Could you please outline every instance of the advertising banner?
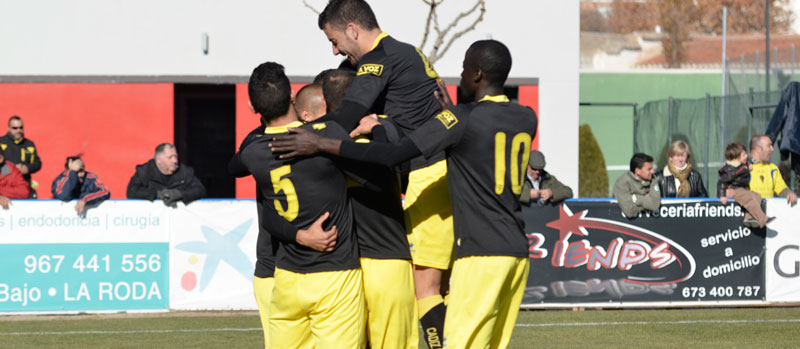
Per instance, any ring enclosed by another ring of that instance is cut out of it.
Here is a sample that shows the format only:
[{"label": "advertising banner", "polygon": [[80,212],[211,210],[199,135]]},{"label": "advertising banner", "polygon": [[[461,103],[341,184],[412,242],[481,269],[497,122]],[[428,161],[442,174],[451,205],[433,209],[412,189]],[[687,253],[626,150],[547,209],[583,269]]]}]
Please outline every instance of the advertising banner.
[{"label": "advertising banner", "polygon": [[97,207],[88,209],[84,217],[78,216],[74,210],[75,202],[15,200],[9,210],[0,210],[0,263],[3,267],[0,276],[0,312],[45,312],[103,310],[169,310],[168,268],[169,264],[169,212],[167,207],[134,201],[108,201]]},{"label": "advertising banner", "polygon": [[767,215],[775,218],[768,226],[766,243],[767,255],[765,262],[767,297],[767,302],[800,302],[800,205],[790,206],[784,198],[767,199]]},{"label": "advertising banner", "polygon": [[586,303],[623,304],[630,303],[720,301],[763,301],[765,295],[763,270],[765,229],[750,229],[742,226],[743,212],[741,207],[733,203],[723,205],[717,200],[665,200],[658,211],[643,214],[633,219],[625,218],[614,200],[590,201],[571,200],[557,207],[552,206],[525,208],[523,212],[529,244],[531,267],[523,304],[529,306],[540,304],[582,304]]},{"label": "advertising banner", "polygon": [[258,229],[255,200],[203,200],[194,203],[173,213],[173,229],[170,246],[171,264],[170,280],[171,290],[171,308],[179,310],[203,310],[207,309],[224,310],[253,310],[257,309],[253,293],[253,279]]}]

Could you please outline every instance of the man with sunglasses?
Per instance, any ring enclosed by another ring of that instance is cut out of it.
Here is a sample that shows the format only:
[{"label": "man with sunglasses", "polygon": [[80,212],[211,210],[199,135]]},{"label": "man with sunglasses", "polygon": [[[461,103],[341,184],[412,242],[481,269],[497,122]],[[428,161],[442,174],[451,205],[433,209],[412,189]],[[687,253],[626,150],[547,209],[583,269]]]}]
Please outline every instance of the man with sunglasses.
[{"label": "man with sunglasses", "polygon": [[6,160],[11,161],[22,174],[24,178],[31,188],[30,193],[30,198],[36,198],[36,193],[31,184],[31,174],[38,172],[41,168],[41,160],[35,146],[34,142],[24,137],[24,129],[22,119],[15,115],[9,118],[8,125],[8,130],[5,136],[0,137],[0,145],[5,155]]}]

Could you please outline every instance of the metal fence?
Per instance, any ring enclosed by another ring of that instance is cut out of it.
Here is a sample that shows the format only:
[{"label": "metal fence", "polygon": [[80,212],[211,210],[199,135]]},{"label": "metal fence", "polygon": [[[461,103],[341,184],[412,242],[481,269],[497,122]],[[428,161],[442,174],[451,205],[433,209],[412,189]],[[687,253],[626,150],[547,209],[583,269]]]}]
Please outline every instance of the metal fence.
[{"label": "metal fence", "polygon": [[[634,151],[648,154],[654,157],[657,169],[661,170],[667,163],[667,151],[672,141],[683,140],[689,144],[692,155],[689,160],[693,167],[701,174],[710,196],[716,196],[717,170],[724,165],[724,149],[727,144],[735,142],[748,146],[750,136],[764,133],[774,111],[774,106],[779,102],[782,91],[777,90],[767,93],[750,90],[749,93],[716,97],[707,94],[705,98],[695,99],[670,99],[648,102],[638,110],[634,123]],[[772,154],[775,164],[780,161],[779,151]]]}]

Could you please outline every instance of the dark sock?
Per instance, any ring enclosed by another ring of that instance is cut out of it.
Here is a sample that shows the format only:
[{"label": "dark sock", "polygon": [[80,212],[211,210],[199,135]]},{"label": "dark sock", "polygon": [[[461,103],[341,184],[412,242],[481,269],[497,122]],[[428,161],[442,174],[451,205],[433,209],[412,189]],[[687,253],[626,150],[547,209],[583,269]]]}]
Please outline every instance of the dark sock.
[{"label": "dark sock", "polygon": [[422,325],[423,329],[425,341],[430,349],[435,349],[442,348],[443,330],[446,308],[443,303],[439,303],[428,311],[428,312],[421,316],[420,321]]}]

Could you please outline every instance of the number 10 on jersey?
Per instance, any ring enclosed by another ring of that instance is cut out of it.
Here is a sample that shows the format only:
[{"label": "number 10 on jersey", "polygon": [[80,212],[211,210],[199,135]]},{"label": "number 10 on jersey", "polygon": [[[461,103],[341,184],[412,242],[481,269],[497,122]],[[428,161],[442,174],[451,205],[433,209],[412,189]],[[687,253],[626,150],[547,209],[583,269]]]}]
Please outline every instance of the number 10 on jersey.
[{"label": "number 10 on jersey", "polygon": [[[518,133],[512,138],[510,155],[508,158],[508,162],[510,169],[511,189],[514,194],[520,195],[522,190],[523,184],[522,180],[526,170],[526,165],[529,161],[531,146],[531,136],[527,133]],[[500,196],[503,192],[505,187],[506,170],[507,172],[506,163],[507,137],[505,132],[497,132],[495,135],[495,193]]]}]

